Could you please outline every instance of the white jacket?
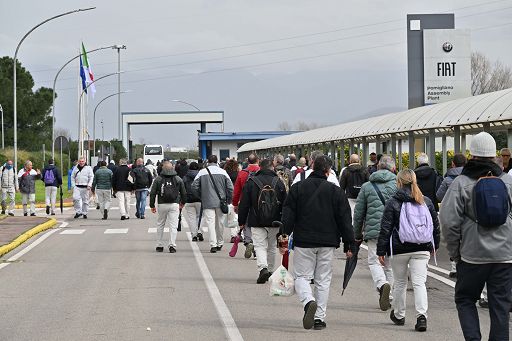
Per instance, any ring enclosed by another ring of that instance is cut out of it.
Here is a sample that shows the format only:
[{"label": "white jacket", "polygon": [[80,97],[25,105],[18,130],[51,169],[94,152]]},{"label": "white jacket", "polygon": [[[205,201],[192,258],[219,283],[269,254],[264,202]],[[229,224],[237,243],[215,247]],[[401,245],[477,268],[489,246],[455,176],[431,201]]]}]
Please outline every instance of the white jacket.
[{"label": "white jacket", "polygon": [[0,168],[0,187],[9,189],[13,191],[18,189],[18,183],[15,171],[13,167],[10,170],[3,166],[1,167]]},{"label": "white jacket", "polygon": [[81,169],[83,170],[79,171],[78,167],[74,167],[73,171],[72,172],[71,179],[72,187],[75,187],[75,185],[92,187],[93,179],[94,177],[93,170],[90,166],[86,165]]}]

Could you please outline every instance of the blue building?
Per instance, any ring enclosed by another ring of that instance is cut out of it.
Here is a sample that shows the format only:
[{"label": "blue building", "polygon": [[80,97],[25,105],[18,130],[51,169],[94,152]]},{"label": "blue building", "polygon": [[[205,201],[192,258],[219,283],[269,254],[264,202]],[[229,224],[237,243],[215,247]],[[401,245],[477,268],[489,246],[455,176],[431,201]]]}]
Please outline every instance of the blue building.
[{"label": "blue building", "polygon": [[199,149],[201,158],[205,159],[210,155],[217,155],[219,161],[227,158],[238,157],[236,150],[246,143],[251,142],[297,133],[297,131],[264,131],[262,132],[215,132],[199,133]]}]

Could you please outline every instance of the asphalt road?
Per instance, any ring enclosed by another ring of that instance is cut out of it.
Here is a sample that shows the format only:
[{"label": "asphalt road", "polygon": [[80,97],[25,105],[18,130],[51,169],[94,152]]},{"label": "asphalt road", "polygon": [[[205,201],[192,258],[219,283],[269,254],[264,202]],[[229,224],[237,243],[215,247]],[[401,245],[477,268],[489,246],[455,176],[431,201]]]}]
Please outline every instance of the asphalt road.
[{"label": "asphalt road", "polygon": [[[364,249],[360,254],[359,264],[344,296],[340,296],[345,257],[337,250],[326,321],[327,329],[321,331],[304,330],[301,323],[303,310],[296,296],[285,298],[268,296],[268,285],[256,285],[257,272],[255,259],[243,259],[243,245],[234,259],[227,256],[231,244],[227,243],[221,252],[210,254],[208,242],[190,242],[187,229],[178,233],[177,254],[154,252],[156,234],[147,229],[155,227],[156,217],[148,211],[146,220],[131,219],[119,221],[119,211],[113,209],[107,222],[100,220],[99,211],[91,210],[88,220],[73,220],[71,210],[66,210],[64,215],[56,218],[67,227],[58,227],[33,238],[22,247],[3,257],[0,266],[0,340],[275,340],[309,340],[313,337],[323,340],[463,340],[453,300],[453,282],[443,273],[449,269],[447,255],[441,251],[438,256],[439,271],[432,270],[428,280],[429,307],[428,330],[424,334],[413,331],[415,322],[412,291],[408,291],[408,307],[405,327],[394,326],[389,318],[389,312],[381,312],[378,307],[378,295],[373,287]],[[483,336],[487,336],[489,328],[488,311],[479,308]],[[225,239],[229,239],[229,231],[225,230]]]}]

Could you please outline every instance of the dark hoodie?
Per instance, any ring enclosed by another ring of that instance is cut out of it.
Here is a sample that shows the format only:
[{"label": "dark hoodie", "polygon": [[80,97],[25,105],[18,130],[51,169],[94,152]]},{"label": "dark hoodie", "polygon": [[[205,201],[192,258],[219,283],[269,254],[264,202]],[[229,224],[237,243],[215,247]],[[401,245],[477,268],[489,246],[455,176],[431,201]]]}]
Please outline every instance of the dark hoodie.
[{"label": "dark hoodie", "polygon": [[[392,237],[393,254],[399,254],[410,253],[420,251],[433,251],[432,242],[420,244],[406,242],[402,244],[399,238],[400,218],[401,208],[403,202],[415,202],[412,197],[410,188],[406,187],[399,189],[393,197],[387,201],[381,220],[381,227],[377,244],[377,256],[390,255],[390,240]],[[440,230],[438,216],[431,201],[428,197],[424,196],[425,202],[431,214],[434,227],[433,236],[436,250],[439,246],[440,240]]]},{"label": "dark hoodie", "polygon": [[46,184],[45,182],[45,187],[54,186],[54,187],[58,187],[62,185],[62,177],[60,171],[52,164],[46,166],[43,170],[41,174],[41,179],[44,183],[44,178],[46,171],[50,171],[54,172],[54,182],[51,184]]},{"label": "dark hoodie", "polygon": [[340,186],[346,194],[348,198],[352,199],[356,199],[359,193],[362,184],[369,180],[369,175],[368,170],[364,167],[357,163],[353,163],[348,166],[342,173],[340,177]]},{"label": "dark hoodie", "polygon": [[435,169],[434,169],[427,164],[420,164],[414,171],[416,175],[417,179],[417,183],[423,195],[429,198],[433,204],[437,212],[439,207],[436,195],[437,190],[442,182],[442,178],[438,174]]},{"label": "dark hoodie", "polygon": [[172,181],[178,187],[179,193],[176,199],[173,203],[162,202],[158,202],[158,204],[174,204],[172,203],[180,204],[178,203],[184,204],[186,200],[187,194],[183,180],[179,177],[174,169],[168,170],[163,169],[159,176],[153,181],[150,192],[150,208],[154,208],[155,206],[156,197],[158,196],[158,199],[161,200],[161,191],[164,181],[174,178]]},{"label": "dark hoodie", "polygon": [[464,167],[461,174],[473,179],[477,179],[484,176],[488,175],[489,172],[491,172],[493,176],[500,176],[503,172],[501,168],[497,164],[491,160],[481,159],[470,159]]},{"label": "dark hoodie", "polygon": [[188,203],[201,202],[200,198],[195,195],[192,191],[191,186],[199,170],[191,170],[189,169],[183,178],[183,180],[186,190],[187,194],[187,198],[186,202]]}]

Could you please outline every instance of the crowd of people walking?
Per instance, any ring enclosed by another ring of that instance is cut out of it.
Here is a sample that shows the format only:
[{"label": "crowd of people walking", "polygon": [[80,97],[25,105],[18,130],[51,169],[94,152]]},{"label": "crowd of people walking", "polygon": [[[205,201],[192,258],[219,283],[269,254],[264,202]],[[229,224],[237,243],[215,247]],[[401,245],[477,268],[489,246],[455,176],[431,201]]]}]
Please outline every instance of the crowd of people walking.
[{"label": "crowd of people walking", "polygon": [[[136,201],[135,218],[145,219],[147,195],[151,212],[157,215],[157,229],[156,252],[178,253],[177,234],[182,225],[189,228],[192,242],[202,242],[207,235],[211,254],[224,250],[224,228],[230,227],[231,243],[240,237],[245,247],[244,258],[256,257],[256,284],[266,284],[276,267],[278,241],[293,240],[293,273],[295,290],[304,311],[303,328],[320,330],[326,328],[328,298],[331,281],[334,250],[342,246],[347,259],[356,256],[361,244],[366,243],[368,263],[375,291],[376,304],[383,311],[390,311],[389,318],[394,325],[403,326],[406,322],[406,284],[411,281],[414,294],[415,331],[426,332],[428,319],[427,266],[432,256],[435,262],[442,235],[451,260],[450,277],[456,278],[455,302],[462,331],[467,340],[481,340],[476,302],[489,308],[491,321],[490,340],[508,340],[512,285],[512,177],[507,173],[511,165],[509,149],[501,149],[501,159],[496,158],[496,142],[489,133],[481,132],[471,140],[469,161],[464,154],[455,154],[450,168],[444,176],[439,174],[425,153],[418,154],[416,167],[398,171],[393,156],[371,153],[369,165],[362,165],[359,154],[350,155],[348,165],[337,174],[331,159],[318,150],[305,157],[275,155],[271,158],[260,158],[253,153],[242,163],[229,159],[220,163],[215,155],[209,156],[206,162],[162,161],[156,166],[139,158],[130,168],[126,159],[121,159],[118,166],[100,161],[94,170],[81,157],[71,173],[75,219],[88,217],[90,193],[94,195],[103,220],[108,219],[113,197],[118,199],[121,220],[130,219],[130,200],[135,193]],[[62,185],[62,176],[51,159],[42,172],[33,169],[29,160],[17,174],[10,160],[1,167],[2,214],[14,215],[14,193],[21,191],[24,215],[35,215],[35,181],[40,178],[45,184],[47,214],[55,214],[55,199],[58,187]],[[168,238],[163,234],[167,225],[170,229]]]}]

